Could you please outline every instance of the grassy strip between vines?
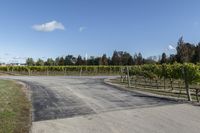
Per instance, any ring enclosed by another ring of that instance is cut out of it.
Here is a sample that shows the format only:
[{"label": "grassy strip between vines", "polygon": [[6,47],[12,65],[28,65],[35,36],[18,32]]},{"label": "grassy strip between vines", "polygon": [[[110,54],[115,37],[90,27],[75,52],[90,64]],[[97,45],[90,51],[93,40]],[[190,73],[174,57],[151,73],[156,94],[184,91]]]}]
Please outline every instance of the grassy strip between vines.
[{"label": "grassy strip between vines", "polygon": [[29,132],[31,120],[30,119],[30,111],[31,105],[28,99],[25,94],[25,93],[22,89],[22,85],[15,83],[14,81],[0,80],[0,133],[27,133]]}]

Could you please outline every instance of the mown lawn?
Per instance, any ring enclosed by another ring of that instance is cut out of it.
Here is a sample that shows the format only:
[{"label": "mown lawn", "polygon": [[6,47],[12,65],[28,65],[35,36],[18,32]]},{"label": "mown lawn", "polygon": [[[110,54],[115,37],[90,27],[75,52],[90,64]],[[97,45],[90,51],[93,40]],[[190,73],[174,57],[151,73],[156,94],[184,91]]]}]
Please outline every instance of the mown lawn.
[{"label": "mown lawn", "polygon": [[0,80],[0,133],[28,133],[29,131],[31,121],[30,120],[30,111],[31,105],[25,93],[22,89],[22,85],[15,83],[17,82],[5,80]]}]

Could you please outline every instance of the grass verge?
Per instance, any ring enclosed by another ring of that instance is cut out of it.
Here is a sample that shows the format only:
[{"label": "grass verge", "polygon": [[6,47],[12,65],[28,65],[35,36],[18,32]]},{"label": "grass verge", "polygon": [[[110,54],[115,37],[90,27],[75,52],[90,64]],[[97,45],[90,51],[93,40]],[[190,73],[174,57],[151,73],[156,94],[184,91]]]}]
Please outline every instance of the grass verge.
[{"label": "grass verge", "polygon": [[13,81],[5,80],[0,80],[0,133],[28,133],[30,128],[30,111],[31,105],[25,93],[22,88],[23,86]]}]

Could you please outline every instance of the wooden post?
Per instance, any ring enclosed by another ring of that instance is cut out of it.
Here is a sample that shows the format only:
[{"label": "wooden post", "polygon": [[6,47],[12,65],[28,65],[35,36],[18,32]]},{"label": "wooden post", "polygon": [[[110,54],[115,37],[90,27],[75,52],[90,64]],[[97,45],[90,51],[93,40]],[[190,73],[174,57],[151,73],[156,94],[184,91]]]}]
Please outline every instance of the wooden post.
[{"label": "wooden post", "polygon": [[130,78],[129,71],[129,67],[127,65],[127,73],[128,83],[128,87],[130,87]]},{"label": "wooden post", "polygon": [[199,90],[200,89],[196,88],[196,99],[198,103],[199,101],[199,97],[198,96]]},{"label": "wooden post", "polygon": [[166,82],[165,75],[163,81],[164,79],[164,91],[166,88]]},{"label": "wooden post", "polygon": [[137,87],[137,78],[139,77],[135,76],[135,90]]},{"label": "wooden post", "polygon": [[172,90],[172,92],[174,88],[173,87],[173,80],[174,79],[170,78],[170,82]]},{"label": "wooden post", "polygon": [[31,76],[31,71],[32,70],[28,69],[29,76]]},{"label": "wooden post", "polygon": [[81,66],[80,72],[80,76],[82,76],[82,68]]},{"label": "wooden post", "polygon": [[154,79],[156,80],[156,84],[158,90],[159,89],[158,84],[158,79]]},{"label": "wooden post", "polygon": [[49,76],[49,72],[47,67],[47,76]]},{"label": "wooden post", "polygon": [[184,77],[185,87],[188,99],[188,101],[192,101],[191,95],[189,87],[188,76],[188,70],[187,72],[186,68],[183,69]]},{"label": "wooden post", "polygon": [[64,76],[66,76],[66,68],[64,68]]},{"label": "wooden post", "polygon": [[121,66],[121,82],[123,82],[123,71]]}]

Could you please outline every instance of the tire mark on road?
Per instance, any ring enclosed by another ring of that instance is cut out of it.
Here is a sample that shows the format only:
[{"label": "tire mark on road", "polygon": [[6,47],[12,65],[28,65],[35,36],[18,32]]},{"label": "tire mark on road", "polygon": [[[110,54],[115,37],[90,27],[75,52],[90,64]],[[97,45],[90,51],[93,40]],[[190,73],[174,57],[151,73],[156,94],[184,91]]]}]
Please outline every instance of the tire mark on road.
[{"label": "tire mark on road", "polygon": [[[37,121],[54,119],[71,117],[79,115],[93,114],[95,113],[92,109],[88,107],[82,102],[76,98],[72,96],[66,99],[65,97],[60,97],[58,98],[54,91],[50,90],[50,89],[43,86],[35,82],[25,82],[29,87],[31,91],[32,95],[31,97],[32,101],[33,111],[33,121]],[[78,106],[75,105],[79,104],[78,105]]]}]

